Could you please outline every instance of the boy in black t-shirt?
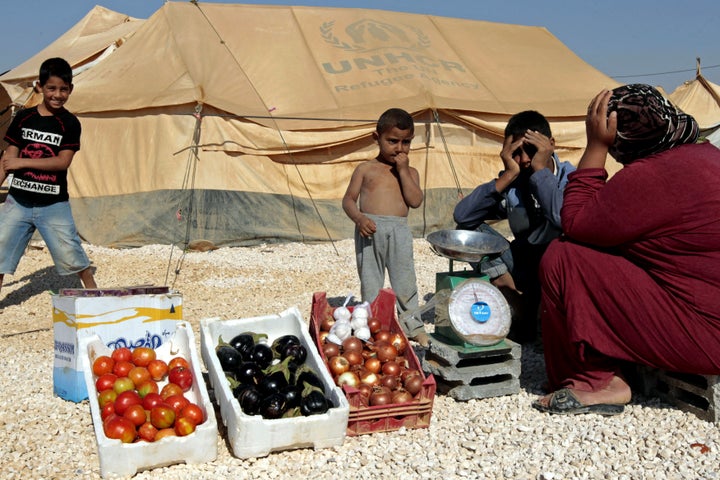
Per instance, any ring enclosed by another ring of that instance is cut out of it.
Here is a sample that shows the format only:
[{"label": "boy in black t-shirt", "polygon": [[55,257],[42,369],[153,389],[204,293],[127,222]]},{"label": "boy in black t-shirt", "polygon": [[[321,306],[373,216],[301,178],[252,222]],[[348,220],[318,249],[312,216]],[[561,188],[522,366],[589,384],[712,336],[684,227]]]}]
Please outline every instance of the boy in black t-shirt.
[{"label": "boy in black t-shirt", "polygon": [[40,67],[38,84],[43,98],[40,104],[17,113],[7,131],[4,139],[8,144],[0,162],[0,185],[7,177],[9,186],[8,196],[0,209],[0,288],[5,274],[13,274],[35,230],[39,231],[51,254],[58,273],[62,275],[78,274],[85,288],[97,288],[89,260],[82,247],[71,212],[67,187],[67,171],[75,153],[80,147],[81,126],[77,118],[63,107],[72,91],[72,68],[63,58],[52,58],[45,61]]}]

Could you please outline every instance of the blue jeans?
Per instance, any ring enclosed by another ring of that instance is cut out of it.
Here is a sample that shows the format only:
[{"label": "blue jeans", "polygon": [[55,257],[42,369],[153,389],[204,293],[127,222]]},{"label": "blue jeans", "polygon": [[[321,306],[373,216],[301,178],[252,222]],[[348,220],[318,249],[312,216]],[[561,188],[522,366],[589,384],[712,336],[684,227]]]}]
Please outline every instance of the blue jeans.
[{"label": "blue jeans", "polygon": [[9,195],[0,209],[0,274],[13,274],[34,232],[38,230],[46,244],[55,264],[57,272],[61,275],[68,275],[81,272],[90,266],[90,262],[83,248],[75,226],[69,202],[59,202],[48,206],[26,207],[18,203]]}]

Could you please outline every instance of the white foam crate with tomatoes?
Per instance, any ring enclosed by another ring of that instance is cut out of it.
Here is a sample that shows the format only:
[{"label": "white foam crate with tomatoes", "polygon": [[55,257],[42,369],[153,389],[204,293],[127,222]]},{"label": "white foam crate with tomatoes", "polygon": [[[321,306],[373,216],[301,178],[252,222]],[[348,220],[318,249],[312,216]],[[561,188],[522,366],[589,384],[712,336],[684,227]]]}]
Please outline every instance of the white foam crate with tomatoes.
[{"label": "white foam crate with tomatoes", "polygon": [[228,439],[234,456],[241,458],[263,457],[275,451],[311,447],[318,449],[341,445],[344,441],[350,407],[341,390],[334,384],[307,330],[307,325],[297,308],[293,307],[278,314],[251,318],[226,320],[211,318],[201,319],[201,354],[208,370],[209,382],[220,408],[220,415],[227,428]]},{"label": "white foam crate with tomatoes", "polygon": [[136,347],[127,355],[129,349],[110,349],[97,334],[80,339],[80,352],[97,442],[100,467],[103,478],[128,476],[144,470],[180,463],[192,464],[213,461],[217,455],[217,422],[204,380],[191,326],[188,322],[180,322],[173,336],[158,348]]}]

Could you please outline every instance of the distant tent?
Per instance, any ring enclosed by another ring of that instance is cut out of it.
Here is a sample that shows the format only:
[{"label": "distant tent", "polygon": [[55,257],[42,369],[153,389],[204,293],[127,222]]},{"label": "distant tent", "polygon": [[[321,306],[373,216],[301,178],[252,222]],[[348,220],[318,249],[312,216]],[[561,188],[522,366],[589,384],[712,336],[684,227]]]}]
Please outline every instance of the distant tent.
[{"label": "distant tent", "polygon": [[[355,165],[377,154],[371,135],[377,118],[386,108],[401,107],[412,113],[417,123],[410,161],[420,172],[426,202],[409,215],[415,236],[452,226],[452,209],[461,194],[494,177],[503,166],[499,158],[503,130],[510,114],[533,108],[550,118],[560,157],[576,162],[586,144],[584,119],[588,103],[598,91],[618,84],[580,59],[544,28],[356,8],[291,7],[167,1],[157,12],[124,35],[106,35],[124,39],[116,50],[77,75],[68,108],[79,116],[83,126],[82,146],[70,170],[71,202],[81,236],[95,245],[136,246],[152,243],[185,243],[200,240],[230,246],[292,241],[325,241],[352,237],[353,226],[341,209],[341,199]],[[29,75],[50,52],[43,51],[21,66]],[[93,54],[74,57],[73,67],[99,57],[99,48]],[[0,78],[0,82],[14,84],[19,75],[14,70]],[[98,35],[123,26],[97,26]],[[81,23],[91,29],[89,14]]]},{"label": "distant tent", "polygon": [[701,73],[700,60],[698,57],[696,67],[696,76],[694,80],[685,82],[667,97],[680,109],[694,117],[700,126],[702,136],[709,135],[720,127],[720,86],[708,81]]}]

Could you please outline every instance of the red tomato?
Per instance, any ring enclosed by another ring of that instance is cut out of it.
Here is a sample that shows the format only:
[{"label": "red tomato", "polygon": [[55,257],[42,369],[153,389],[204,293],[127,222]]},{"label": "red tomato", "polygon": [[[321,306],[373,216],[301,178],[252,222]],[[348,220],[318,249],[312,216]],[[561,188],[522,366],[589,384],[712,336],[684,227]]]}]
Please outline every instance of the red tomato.
[{"label": "red tomato", "polygon": [[160,394],[164,401],[169,396],[177,394],[181,395],[184,393],[181,387],[174,383],[168,383],[161,389]]},{"label": "red tomato", "polygon": [[132,353],[130,349],[126,347],[120,347],[112,351],[111,357],[116,363],[120,361],[130,362],[132,359]]},{"label": "red tomato", "polygon": [[136,366],[147,367],[150,362],[156,358],[156,352],[152,348],[146,347],[136,347],[132,352],[132,361]]},{"label": "red tomato", "polygon": [[203,411],[200,406],[194,403],[190,403],[182,409],[180,413],[180,418],[186,418],[193,422],[196,426],[204,422],[204,415]]},{"label": "red tomato", "polygon": [[129,407],[133,405],[138,405],[142,407],[142,400],[139,395],[135,390],[129,390],[119,393],[114,403],[115,405],[115,411],[117,414],[122,416]]},{"label": "red tomato", "polygon": [[147,368],[150,373],[152,379],[156,381],[160,381],[166,376],[169,370],[168,364],[164,360],[156,359],[149,362]]},{"label": "red tomato", "polygon": [[170,437],[177,436],[176,432],[175,432],[174,428],[162,428],[164,429],[159,429],[156,435],[155,436],[155,441],[158,441],[166,437]]},{"label": "red tomato", "polygon": [[170,396],[165,399],[165,403],[172,408],[175,412],[176,416],[179,416],[181,411],[185,407],[190,403],[188,399],[183,396],[185,395],[179,395],[175,394]]},{"label": "red tomato", "polygon": [[181,357],[173,357],[168,364],[169,370],[171,370],[176,367],[181,366],[186,368],[190,368],[190,364],[189,363],[185,358]]},{"label": "red tomato", "polygon": [[155,427],[159,429],[170,428],[173,426],[176,416],[174,410],[170,407],[166,405],[160,405],[152,408],[150,412],[150,421]]},{"label": "red tomato", "polygon": [[143,399],[143,407],[147,410],[151,410],[154,406],[160,405],[164,403],[164,399],[160,395],[159,393],[155,393],[151,392],[146,395]]},{"label": "red tomato", "polygon": [[98,394],[98,404],[101,409],[105,407],[108,403],[113,404],[117,397],[117,393],[112,389],[107,389],[109,390],[104,390]]},{"label": "red tomato", "polygon": [[119,377],[126,377],[130,371],[134,368],[134,364],[128,361],[116,361],[113,368],[113,373]]},{"label": "red tomato", "polygon": [[157,432],[158,434],[158,429],[152,425],[151,421],[147,421],[141,425],[138,429],[138,436],[143,440],[150,442],[154,442]]},{"label": "red tomato", "polygon": [[136,388],[143,383],[151,379],[150,373],[146,367],[139,366],[135,366],[131,368],[127,375],[133,382]]},{"label": "red tomato", "polygon": [[111,414],[115,414],[114,405],[114,401],[107,401],[101,408],[101,418],[104,422]]},{"label": "red tomato", "polygon": [[168,377],[169,382],[179,385],[181,389],[185,392],[189,390],[193,384],[193,380],[192,371],[188,368],[180,366],[177,366],[169,370]]},{"label": "red tomato", "polygon": [[185,436],[190,434],[194,432],[196,428],[195,424],[187,418],[181,417],[176,420],[174,426],[175,433],[179,436]]},{"label": "red tomato", "polygon": [[141,404],[135,404],[128,407],[123,414],[123,416],[132,422],[136,427],[140,427],[142,425],[148,420],[148,415],[145,410]]},{"label": "red tomato", "polygon": [[105,374],[112,373],[115,361],[109,356],[105,355],[97,357],[93,363],[92,369],[94,374],[99,377]]},{"label": "red tomato", "polygon": [[131,421],[126,418],[118,416],[111,417],[104,424],[104,432],[107,437],[113,439],[118,439],[125,443],[132,443],[135,439],[137,435],[136,427]]},{"label": "red tomato", "polygon": [[96,391],[101,392],[113,388],[114,384],[118,377],[112,373],[108,373],[98,377],[95,383]]},{"label": "red tomato", "polygon": [[139,385],[136,389],[141,397],[144,398],[147,394],[152,393],[159,393],[158,383],[151,379],[146,381]]}]

